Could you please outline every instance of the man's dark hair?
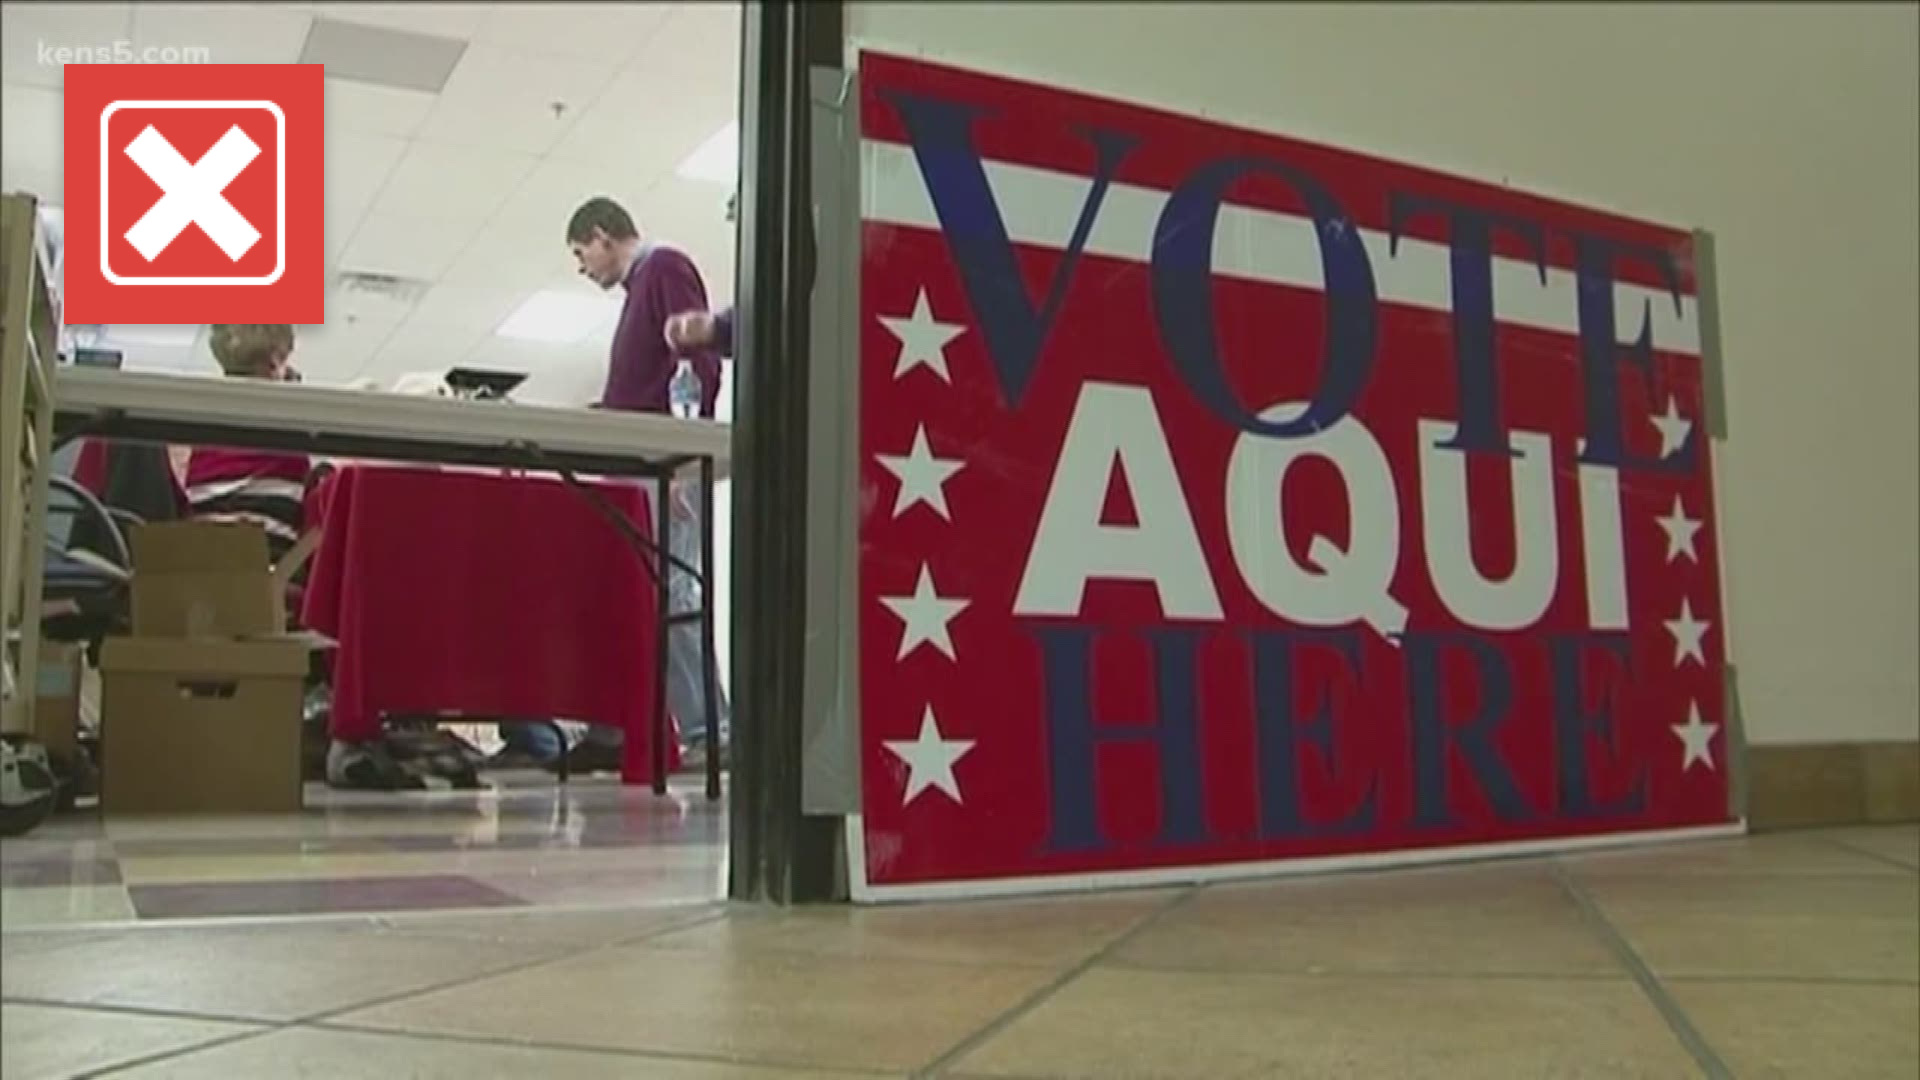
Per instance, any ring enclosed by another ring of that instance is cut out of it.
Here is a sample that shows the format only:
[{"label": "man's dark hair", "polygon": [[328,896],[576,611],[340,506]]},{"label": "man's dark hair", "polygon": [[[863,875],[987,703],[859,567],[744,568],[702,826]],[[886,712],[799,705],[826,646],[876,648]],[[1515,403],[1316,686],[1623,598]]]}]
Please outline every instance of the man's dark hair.
[{"label": "man's dark hair", "polygon": [[635,239],[639,235],[631,215],[615,201],[602,195],[586,200],[571,216],[567,229],[568,243],[587,243],[597,229],[602,232],[611,240]]}]

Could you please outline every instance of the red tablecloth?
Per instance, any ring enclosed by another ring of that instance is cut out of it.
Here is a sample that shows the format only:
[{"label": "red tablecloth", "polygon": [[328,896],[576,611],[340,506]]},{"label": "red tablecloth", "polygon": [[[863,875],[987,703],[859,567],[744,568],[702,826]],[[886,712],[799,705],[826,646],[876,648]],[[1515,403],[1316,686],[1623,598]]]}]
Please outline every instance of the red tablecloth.
[{"label": "red tablecloth", "polygon": [[[322,520],[322,540],[310,569],[302,607],[304,624],[339,641],[333,667],[332,734],[347,740],[375,737],[383,714],[457,712],[475,716],[573,719],[625,729],[624,778],[635,783],[651,778],[651,725],[658,605],[651,575],[625,540],[585,500],[556,480],[369,465],[338,469],[308,509]],[[637,484],[596,484],[596,489],[651,538],[649,502]],[[677,767],[678,738],[669,738],[670,767]]]}]

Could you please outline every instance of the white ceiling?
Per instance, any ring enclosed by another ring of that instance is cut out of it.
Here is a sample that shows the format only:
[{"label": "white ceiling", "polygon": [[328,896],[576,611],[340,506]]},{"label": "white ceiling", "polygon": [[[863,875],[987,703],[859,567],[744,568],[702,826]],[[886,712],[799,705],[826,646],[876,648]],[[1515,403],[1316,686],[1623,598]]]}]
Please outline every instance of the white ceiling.
[{"label": "white ceiling", "polygon": [[[315,16],[458,39],[467,47],[439,94],[327,79],[326,222],[328,281],[352,271],[392,274],[430,283],[417,300],[398,302],[332,291],[325,326],[302,328],[296,362],[309,381],[392,380],[399,374],[466,364],[533,372],[522,397],[573,403],[591,400],[604,374],[610,323],[575,345],[546,345],[497,338],[493,331],[529,294],[551,288],[595,291],[575,274],[563,237],[566,218],[586,196],[609,194],[633,212],[644,234],[683,246],[701,266],[716,304],[731,296],[734,276],[734,229],[725,220],[726,186],[678,178],[674,170],[692,151],[738,115],[739,6],[704,0],[686,3],[516,3],[58,4],[6,2],[0,10],[0,188],[32,192],[48,205],[62,202],[61,68],[39,63],[39,45],[209,48],[212,63],[296,62]],[[197,370],[212,367],[202,333],[191,345],[127,344],[127,366]]]}]

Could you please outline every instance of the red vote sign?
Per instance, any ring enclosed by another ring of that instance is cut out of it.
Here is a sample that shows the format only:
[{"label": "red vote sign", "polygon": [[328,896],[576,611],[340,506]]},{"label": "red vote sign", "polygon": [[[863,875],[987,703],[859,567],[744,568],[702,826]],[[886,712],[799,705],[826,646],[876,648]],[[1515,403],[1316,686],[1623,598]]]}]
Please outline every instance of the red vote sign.
[{"label": "red vote sign", "polygon": [[871,53],[861,60],[862,196],[860,630],[862,812],[851,826],[857,896],[885,898],[1133,883],[1712,829],[1730,824],[1722,607],[1691,233],[1405,165],[1159,111]]}]

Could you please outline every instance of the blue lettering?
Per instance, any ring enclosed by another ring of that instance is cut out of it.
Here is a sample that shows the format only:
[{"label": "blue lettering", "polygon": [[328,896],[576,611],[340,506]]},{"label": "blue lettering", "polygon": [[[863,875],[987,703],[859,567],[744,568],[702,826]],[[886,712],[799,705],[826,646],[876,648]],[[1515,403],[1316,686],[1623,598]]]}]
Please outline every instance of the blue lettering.
[{"label": "blue lettering", "polygon": [[1018,408],[1037,366],[1048,332],[1057,318],[1071,280],[1115,173],[1138,139],[1125,134],[1095,130],[1084,133],[1095,149],[1096,162],[1090,189],[1044,299],[1037,310],[1027,292],[1008,232],[972,139],[972,124],[984,109],[894,90],[881,95],[899,111],[947,243],[955,260],[995,369],[1002,397],[1010,408]]},{"label": "blue lettering", "polygon": [[1374,828],[1377,817],[1379,775],[1372,777],[1359,806],[1341,821],[1329,824],[1305,821],[1297,774],[1305,759],[1303,743],[1319,749],[1329,772],[1337,772],[1334,709],[1331,688],[1317,711],[1303,722],[1295,714],[1294,649],[1320,645],[1338,654],[1356,680],[1361,676],[1362,660],[1360,635],[1353,629],[1259,632],[1251,634],[1256,726],[1261,787],[1261,835],[1265,838],[1309,837],[1361,833]]},{"label": "blue lettering", "polygon": [[[1522,823],[1534,816],[1493,740],[1511,713],[1513,702],[1512,676],[1502,652],[1486,638],[1465,632],[1407,632],[1400,637],[1406,662],[1414,778],[1414,826],[1424,828],[1445,828],[1459,823],[1450,805],[1450,747],[1456,751],[1480,786],[1497,818],[1508,824]],[[1446,715],[1446,684],[1441,661],[1448,645],[1466,650],[1473,658],[1479,675],[1480,702],[1476,714],[1463,724],[1450,724]]]},{"label": "blue lettering", "polygon": [[1096,749],[1102,742],[1149,742],[1160,750],[1161,844],[1204,844],[1210,839],[1203,806],[1204,783],[1198,725],[1197,657],[1201,631],[1196,628],[1162,628],[1145,632],[1153,651],[1157,688],[1158,719],[1154,724],[1125,727],[1097,725],[1091,707],[1091,688],[1094,682],[1091,650],[1096,628],[1053,626],[1035,630],[1042,650],[1051,789],[1051,829],[1048,848],[1057,853],[1097,851],[1108,846],[1099,826]]},{"label": "blue lettering", "polygon": [[1495,227],[1502,227],[1524,239],[1532,252],[1541,283],[1547,283],[1545,235],[1538,223],[1442,200],[1396,192],[1389,199],[1389,250],[1396,255],[1404,227],[1410,219],[1432,212],[1447,219],[1451,277],[1451,319],[1458,386],[1458,430],[1453,438],[1440,444],[1442,448],[1515,456],[1502,423],[1495,348],[1495,316],[1492,275],[1493,261],[1492,240]]},{"label": "blue lettering", "polygon": [[[1331,427],[1347,415],[1368,383],[1375,355],[1377,291],[1369,260],[1357,229],[1334,196],[1304,171],[1262,157],[1223,159],[1195,169],[1168,198],[1156,227],[1151,266],[1157,325],[1169,353],[1187,386],[1214,414],[1244,432],[1276,438],[1303,436]],[[1326,309],[1325,353],[1321,382],[1303,414],[1283,421],[1267,420],[1243,405],[1228,381],[1217,337],[1213,305],[1213,249],[1218,220],[1229,186],[1243,177],[1257,174],[1277,178],[1290,184],[1301,197],[1313,219],[1321,253]]]},{"label": "blue lettering", "polygon": [[1624,444],[1619,394],[1623,366],[1632,369],[1643,379],[1650,379],[1652,368],[1651,302],[1643,308],[1641,330],[1630,345],[1617,341],[1614,266],[1622,256],[1640,256],[1657,268],[1666,283],[1677,313],[1683,309],[1678,265],[1672,251],[1575,233],[1578,305],[1578,325],[1585,396],[1586,448],[1580,459],[1585,463],[1647,471],[1689,472],[1695,469],[1701,424],[1695,424],[1682,447],[1668,460],[1627,454]]},{"label": "blue lettering", "polygon": [[1576,819],[1628,816],[1641,812],[1646,807],[1648,775],[1644,764],[1634,774],[1627,794],[1611,804],[1595,801],[1590,777],[1589,738],[1597,738],[1613,749],[1615,742],[1612,714],[1614,695],[1603,685],[1598,705],[1590,712],[1586,706],[1581,662],[1584,650],[1593,649],[1616,659],[1623,670],[1630,665],[1630,644],[1626,633],[1550,636],[1548,644],[1553,686],[1553,707],[1558,783],[1558,811]]}]

